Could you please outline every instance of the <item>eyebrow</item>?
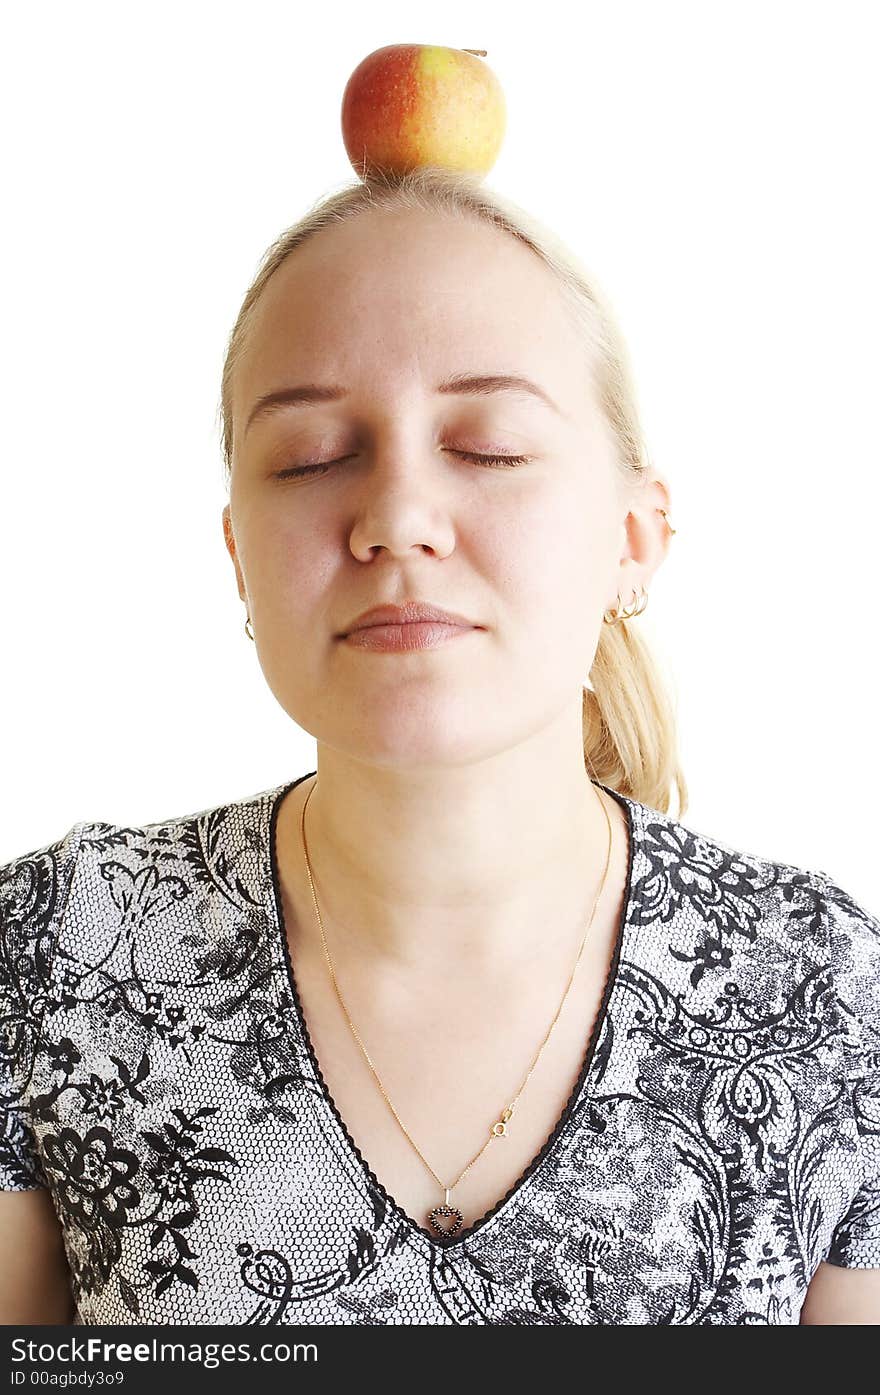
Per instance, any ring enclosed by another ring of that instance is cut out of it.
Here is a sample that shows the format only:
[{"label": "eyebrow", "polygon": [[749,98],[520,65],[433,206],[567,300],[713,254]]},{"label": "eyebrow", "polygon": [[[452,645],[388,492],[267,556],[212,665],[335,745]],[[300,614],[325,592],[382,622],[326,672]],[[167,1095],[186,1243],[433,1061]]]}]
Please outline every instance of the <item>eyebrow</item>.
[{"label": "eyebrow", "polygon": [[[524,376],[505,374],[458,374],[441,382],[435,390],[437,394],[488,396],[503,391],[530,396],[542,402],[560,416],[565,416],[559,407],[540,386]],[[278,390],[260,396],[252,407],[245,426],[244,435],[254,422],[293,407],[309,406],[344,399],[348,394],[344,388],[334,385],[307,384]]]}]

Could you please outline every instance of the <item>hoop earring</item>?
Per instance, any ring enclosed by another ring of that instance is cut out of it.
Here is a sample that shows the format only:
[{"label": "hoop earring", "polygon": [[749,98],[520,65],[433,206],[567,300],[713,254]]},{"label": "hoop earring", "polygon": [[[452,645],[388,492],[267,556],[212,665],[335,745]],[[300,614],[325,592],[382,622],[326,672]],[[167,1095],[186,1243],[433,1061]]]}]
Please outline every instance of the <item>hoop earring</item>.
[{"label": "hoop earring", "polygon": [[245,631],[249,638],[253,641],[255,640],[251,623],[249,615],[246,620],[245,627]]},{"label": "hoop earring", "polygon": [[628,607],[622,607],[620,595],[618,592],[616,608],[610,608],[603,613],[603,622],[609,624],[615,624],[623,620],[634,618],[644,612],[648,602],[648,593],[644,586],[640,586],[638,596],[634,589],[633,598]]},{"label": "hoop earring", "polygon": [[[639,616],[645,609],[648,602],[648,593],[644,586],[640,586],[638,596],[634,589],[633,598],[628,608],[622,608],[620,595],[618,592],[616,608],[611,608],[605,611],[603,617],[604,623],[612,624]],[[667,511],[661,508],[657,510],[663,517],[670,534],[674,535],[677,531],[669,522]]]}]

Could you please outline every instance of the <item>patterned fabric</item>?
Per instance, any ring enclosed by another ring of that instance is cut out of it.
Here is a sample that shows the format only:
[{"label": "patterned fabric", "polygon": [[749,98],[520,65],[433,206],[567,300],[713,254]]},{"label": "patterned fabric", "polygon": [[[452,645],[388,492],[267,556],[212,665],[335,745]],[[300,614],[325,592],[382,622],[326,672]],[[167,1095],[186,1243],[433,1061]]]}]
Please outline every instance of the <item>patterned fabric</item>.
[{"label": "patterned fabric", "polygon": [[854,1268],[880,1267],[880,923],[826,875],[739,852],[609,788],[627,814],[630,832],[628,884],[615,956],[582,1071],[555,1129],[519,1181],[483,1218],[445,1241],[405,1214],[370,1171],[346,1129],[321,1075],[303,1018],[283,929],[274,835],[280,799],[313,772],[254,797],[141,828],[80,821],[61,840],[0,867],[0,1183],[6,1191],[48,1187],[63,1230],[79,1324],[796,1324],[810,1278],[822,1260]]}]

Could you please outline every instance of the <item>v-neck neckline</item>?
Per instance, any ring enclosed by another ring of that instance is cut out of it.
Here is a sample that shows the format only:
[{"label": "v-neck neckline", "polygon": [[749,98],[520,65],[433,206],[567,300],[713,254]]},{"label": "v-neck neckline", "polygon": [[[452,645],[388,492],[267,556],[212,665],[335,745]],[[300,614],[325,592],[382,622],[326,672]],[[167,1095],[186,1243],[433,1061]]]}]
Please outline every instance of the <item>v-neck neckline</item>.
[{"label": "v-neck neckline", "polygon": [[278,868],[276,837],[278,814],[284,798],[297,786],[318,773],[312,770],[281,787],[271,800],[268,834],[275,924],[300,1039],[304,1042],[309,1065],[319,1089],[319,1102],[333,1119],[353,1157],[371,1185],[403,1223],[431,1246],[432,1252],[447,1254],[483,1232],[494,1218],[513,1197],[521,1195],[545,1159],[558,1143],[573,1111],[586,1092],[596,1052],[619,981],[619,966],[630,930],[633,870],[637,824],[631,799],[598,782],[593,782],[623,807],[628,827],[628,858],[625,888],[613,952],[601,999],[577,1079],[560,1115],[541,1148],[507,1192],[477,1220],[447,1239],[434,1234],[408,1214],[376,1176],[352,1136],[324,1079],[310,1035],[296,981],[283,909]]}]

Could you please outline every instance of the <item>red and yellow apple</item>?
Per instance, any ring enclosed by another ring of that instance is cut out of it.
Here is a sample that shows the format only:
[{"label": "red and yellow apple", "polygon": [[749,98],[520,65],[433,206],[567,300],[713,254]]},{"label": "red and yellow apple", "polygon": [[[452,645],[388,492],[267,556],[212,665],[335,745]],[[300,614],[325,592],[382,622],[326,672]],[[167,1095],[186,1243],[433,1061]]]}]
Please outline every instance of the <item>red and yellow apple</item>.
[{"label": "red and yellow apple", "polygon": [[349,77],[343,95],[341,120],[343,141],[352,166],[363,180],[373,171],[400,174],[419,166],[435,165],[484,176],[496,161],[506,127],[506,106],[502,88],[491,68],[477,55],[485,52],[418,44],[398,44],[377,49],[362,60]]}]

